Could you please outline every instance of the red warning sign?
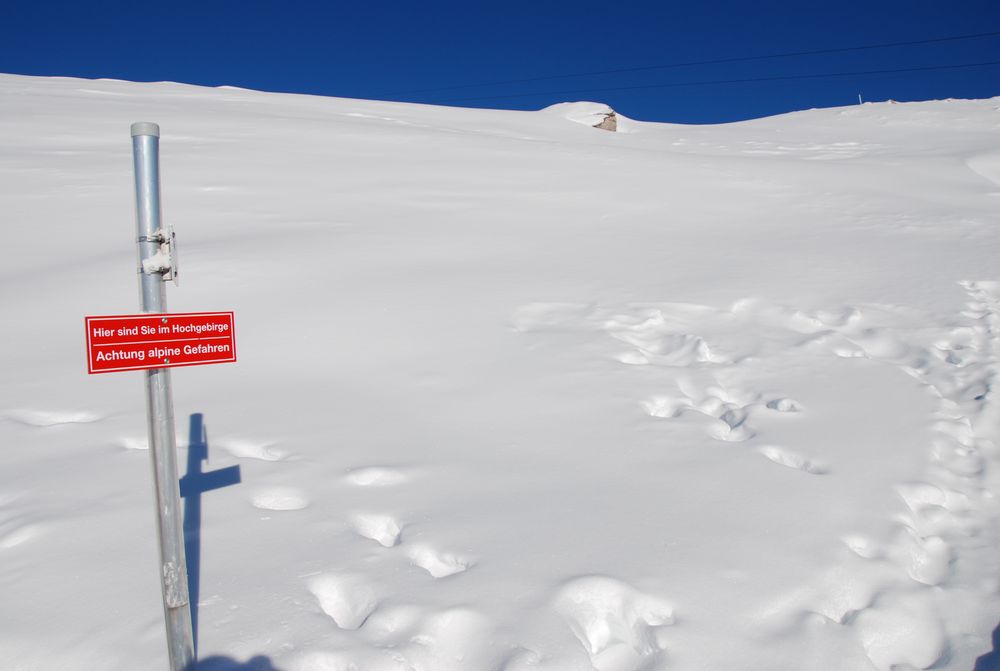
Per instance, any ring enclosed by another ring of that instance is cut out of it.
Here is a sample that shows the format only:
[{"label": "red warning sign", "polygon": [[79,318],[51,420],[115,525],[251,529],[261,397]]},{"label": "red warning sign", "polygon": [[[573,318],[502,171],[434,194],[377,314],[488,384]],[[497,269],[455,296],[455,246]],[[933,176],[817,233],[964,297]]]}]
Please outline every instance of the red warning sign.
[{"label": "red warning sign", "polygon": [[203,313],[171,313],[107,316],[89,316],[85,318],[88,359],[88,374],[232,362],[236,361],[234,322],[234,312],[207,312]]}]

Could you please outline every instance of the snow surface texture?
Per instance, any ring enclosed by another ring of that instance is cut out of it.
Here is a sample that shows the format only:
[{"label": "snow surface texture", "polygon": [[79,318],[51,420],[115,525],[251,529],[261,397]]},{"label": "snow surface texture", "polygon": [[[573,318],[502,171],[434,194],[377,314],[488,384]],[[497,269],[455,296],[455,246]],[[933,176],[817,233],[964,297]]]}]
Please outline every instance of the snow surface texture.
[{"label": "snow surface texture", "polygon": [[158,84],[0,76],[0,180],[7,252],[0,273],[6,318],[0,390],[0,666],[14,671],[164,668],[165,661],[141,373],[86,376],[82,316],[137,312],[130,123],[160,122],[164,215],[185,248],[185,286],[167,291],[173,311],[235,310],[240,348],[238,364],[179,369],[173,373],[179,442],[185,446],[189,414],[204,413],[209,453],[204,473],[239,464],[242,483],[200,493],[200,655],[266,659],[281,671],[619,671],[751,669],[773,671],[968,670],[987,652],[1000,615],[1000,552],[997,376],[1000,371],[1000,100],[862,105],[712,127],[688,127],[626,120],[617,134],[586,127],[592,103],[530,113],[454,109]]}]

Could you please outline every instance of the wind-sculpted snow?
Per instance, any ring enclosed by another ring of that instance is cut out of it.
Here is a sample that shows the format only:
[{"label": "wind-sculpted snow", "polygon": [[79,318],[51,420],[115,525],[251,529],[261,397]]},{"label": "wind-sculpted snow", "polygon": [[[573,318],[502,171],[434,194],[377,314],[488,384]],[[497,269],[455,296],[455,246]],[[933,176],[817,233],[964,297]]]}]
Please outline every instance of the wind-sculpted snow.
[{"label": "wind-sculpted snow", "polygon": [[309,505],[309,500],[301,491],[293,487],[271,487],[258,490],[252,497],[252,503],[255,508],[278,511],[290,511],[303,509]]},{"label": "wind-sculpted snow", "polygon": [[665,646],[658,635],[663,627],[674,624],[673,608],[664,601],[637,592],[628,585],[614,579],[602,576],[588,576],[573,580],[562,589],[556,602],[556,609],[566,617],[574,633],[586,649],[594,668],[600,671],[634,671],[666,660]]},{"label": "wind-sculpted snow", "polygon": [[281,671],[903,671],[968,671],[989,651],[1000,614],[1000,408],[995,397],[1000,362],[1000,283],[997,276],[998,100],[861,105],[712,127],[643,123],[618,114],[616,134],[589,127],[607,111],[600,103],[569,104],[537,113],[461,109],[158,84],[0,76],[0,190],[8,222],[2,282],[6,315],[0,394],[0,667],[13,670],[165,667],[142,374],[86,375],[80,319],[136,311],[130,123],[144,119],[161,124],[163,207],[184,248],[184,283],[167,291],[173,311],[235,310],[240,362],[172,372],[186,534],[198,588],[199,646],[203,659],[254,659]]},{"label": "wind-sculpted snow", "polygon": [[324,574],[313,578],[309,582],[309,588],[318,601],[321,608],[342,629],[354,630],[360,628],[379,605],[374,589],[361,578],[349,575]]},{"label": "wind-sculpted snow", "polygon": [[[996,561],[996,510],[983,478],[988,462],[996,459],[992,382],[998,374],[996,352],[1000,345],[1000,282],[961,282],[971,299],[966,310],[937,325],[929,316],[916,326],[900,324],[913,320],[907,310],[884,306],[854,306],[833,317],[829,312],[806,313],[758,301],[739,301],[728,310],[686,305],[633,306],[634,319],[618,307],[612,320],[602,318],[603,307],[595,307],[578,324],[579,329],[603,331],[646,352],[679,341],[672,329],[683,329],[683,339],[696,338],[706,352],[712,341],[686,332],[711,333],[738,315],[744,345],[759,339],[752,351],[731,349],[726,358],[688,357],[681,373],[673,361],[657,376],[675,391],[653,396],[639,403],[652,418],[702,425],[708,435],[719,440],[755,445],[754,451],[774,463],[812,475],[849,478],[849,459],[867,456],[834,444],[816,458],[796,450],[760,442],[748,425],[756,418],[787,413],[787,421],[806,422],[823,404],[799,402],[754,386],[754,371],[765,370],[766,358],[808,362],[825,356],[842,358],[845,344],[858,352],[857,358],[891,368],[918,381],[940,401],[926,421],[931,430],[922,481],[900,483],[893,488],[905,505],[886,520],[882,544],[854,534],[843,538],[853,553],[840,567],[834,563],[826,576],[795,589],[766,617],[789,632],[811,621],[803,615],[816,614],[852,631],[874,668],[886,671],[905,665],[928,669],[943,660],[962,634],[948,629],[943,613],[955,616],[975,609],[992,588],[967,567]],[[864,389],[851,388],[854,403],[868,403]],[[943,584],[951,590],[929,591]],[[802,333],[819,336],[803,340]],[[776,416],[768,423],[777,429]]]},{"label": "wind-sculpted snow", "polygon": [[10,409],[2,414],[9,420],[33,427],[46,427],[67,424],[97,422],[104,418],[101,415],[86,411],[59,411],[24,409]]},{"label": "wind-sculpted snow", "polygon": [[374,513],[355,513],[351,519],[351,525],[359,535],[377,542],[384,547],[392,547],[398,543],[403,526],[400,522],[390,515]]}]

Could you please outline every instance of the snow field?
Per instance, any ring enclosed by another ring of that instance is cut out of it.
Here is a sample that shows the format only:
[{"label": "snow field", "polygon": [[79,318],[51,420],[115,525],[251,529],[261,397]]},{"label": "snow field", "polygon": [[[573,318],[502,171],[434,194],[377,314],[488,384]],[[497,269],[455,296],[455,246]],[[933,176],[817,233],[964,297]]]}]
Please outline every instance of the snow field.
[{"label": "snow field", "polygon": [[996,379],[1000,346],[1000,284],[996,280],[1000,107],[997,100],[855,106],[717,127],[684,127],[620,119],[621,134],[586,127],[604,106],[587,103],[528,113],[462,110],[155,84],[0,76],[0,181],[13,251],[0,268],[10,347],[1,350],[0,433],[6,446],[0,471],[0,660],[10,669],[148,668],[165,659],[139,375],[85,376],[79,324],[82,315],[130,312],[135,301],[128,124],[146,119],[161,123],[165,214],[180,236],[185,276],[168,301],[176,311],[234,309],[240,334],[240,363],[179,371],[173,377],[182,468],[188,415],[203,412],[208,429],[206,473],[239,463],[242,483],[201,493],[199,638],[202,657],[266,658],[281,671],[621,671],[746,669],[849,671],[973,668],[1000,616]]}]

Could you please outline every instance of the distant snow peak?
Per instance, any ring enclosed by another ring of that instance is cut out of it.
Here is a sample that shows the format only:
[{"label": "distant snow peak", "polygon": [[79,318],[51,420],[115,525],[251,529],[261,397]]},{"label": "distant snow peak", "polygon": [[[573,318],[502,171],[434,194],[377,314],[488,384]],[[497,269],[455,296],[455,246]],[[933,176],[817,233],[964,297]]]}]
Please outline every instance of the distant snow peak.
[{"label": "distant snow peak", "polygon": [[615,132],[619,131],[619,122],[620,116],[608,105],[601,103],[583,101],[583,102],[560,103],[544,108],[543,112],[555,113],[571,121],[604,130]]}]

